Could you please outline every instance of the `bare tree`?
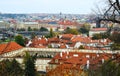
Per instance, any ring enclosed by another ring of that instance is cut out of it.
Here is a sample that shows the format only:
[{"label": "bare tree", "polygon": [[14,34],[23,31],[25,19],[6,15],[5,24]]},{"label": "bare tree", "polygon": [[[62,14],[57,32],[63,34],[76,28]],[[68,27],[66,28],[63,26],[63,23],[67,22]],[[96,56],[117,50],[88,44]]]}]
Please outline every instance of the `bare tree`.
[{"label": "bare tree", "polygon": [[108,6],[106,7],[108,7],[105,11],[103,15],[100,19],[101,22],[102,20],[105,21],[110,21],[114,23],[120,23],[120,1],[118,0],[108,0]]}]

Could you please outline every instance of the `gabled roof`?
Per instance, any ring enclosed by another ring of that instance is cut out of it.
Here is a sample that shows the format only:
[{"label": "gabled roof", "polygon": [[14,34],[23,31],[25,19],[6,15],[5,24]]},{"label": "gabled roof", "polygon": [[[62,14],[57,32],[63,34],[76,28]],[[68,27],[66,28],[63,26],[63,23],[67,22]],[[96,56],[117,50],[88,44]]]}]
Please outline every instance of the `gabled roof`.
[{"label": "gabled roof", "polygon": [[10,43],[6,43],[0,44],[0,54],[1,54],[13,51],[23,48],[23,47],[18,44],[15,42],[8,42]]},{"label": "gabled roof", "polygon": [[[60,64],[62,62],[64,64],[76,64],[83,65],[87,64],[87,60],[91,61],[90,62],[90,64],[94,64],[94,60],[96,63],[99,63],[100,60],[102,64],[102,59],[106,60],[110,58],[111,58],[112,55],[110,54],[102,54],[92,53],[88,53],[74,52],[63,52],[61,53],[56,55],[49,63],[50,64]],[[57,58],[58,62],[56,63],[55,61]]]},{"label": "gabled roof", "polygon": [[73,38],[72,39],[73,42],[77,42],[88,43],[91,41],[91,38],[89,37],[77,36]]},{"label": "gabled roof", "polygon": [[[61,53],[56,55],[49,63],[49,64],[53,65],[51,64],[56,65],[58,66],[55,68],[62,67],[61,70],[63,70],[67,69],[67,70],[71,69],[75,68],[73,69],[77,69],[81,70],[87,68],[86,65],[90,64],[89,65],[89,69],[95,70],[100,67],[100,64],[101,66],[104,62],[104,61],[112,58],[112,54],[100,53],[86,53],[76,52],[72,52],[66,53],[68,52],[63,52]],[[58,62],[55,61],[56,59],[57,61]]]},{"label": "gabled roof", "polygon": [[61,37],[61,39],[66,39],[71,40],[74,35],[72,34],[62,34]]},{"label": "gabled roof", "polygon": [[42,45],[46,46],[48,44],[48,40],[45,38],[39,38],[37,37],[31,40],[32,42],[33,43],[29,46],[33,47],[37,45],[38,47],[38,45]]},{"label": "gabled roof", "polygon": [[59,43],[60,39],[56,37],[52,37],[54,38],[49,38],[48,41],[50,43]]}]

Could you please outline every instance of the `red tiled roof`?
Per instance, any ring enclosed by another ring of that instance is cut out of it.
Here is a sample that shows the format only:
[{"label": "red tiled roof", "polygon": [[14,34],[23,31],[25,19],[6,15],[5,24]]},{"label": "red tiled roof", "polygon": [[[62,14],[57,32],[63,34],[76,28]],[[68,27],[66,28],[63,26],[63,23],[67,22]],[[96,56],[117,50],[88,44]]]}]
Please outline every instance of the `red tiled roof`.
[{"label": "red tiled roof", "polygon": [[107,31],[107,28],[94,28],[90,31]]},{"label": "red tiled roof", "polygon": [[71,34],[62,34],[61,40],[62,39],[66,39],[64,40],[68,39],[66,40],[71,40],[71,38],[75,35]]},{"label": "red tiled roof", "polygon": [[[65,61],[64,63],[67,64],[80,64],[81,65],[82,64],[80,59],[77,57],[71,57],[71,58]],[[85,63],[86,63],[86,62],[85,61]]]},{"label": "red tiled roof", "polygon": [[71,40],[74,42],[82,42],[83,40],[83,39],[80,35],[79,37],[75,37]]},{"label": "red tiled roof", "polygon": [[91,40],[91,43],[99,43],[99,40]]},{"label": "red tiled roof", "polygon": [[32,47],[41,45],[46,46],[48,44],[48,40],[45,38],[36,38],[38,37],[34,38],[32,41],[32,44],[30,46]]},{"label": "red tiled roof", "polygon": [[59,43],[60,39],[55,37],[56,38],[49,38],[48,41],[50,43]]},{"label": "red tiled roof", "polygon": [[[85,47],[85,49],[93,50],[94,49],[99,49],[94,47],[100,46],[104,46],[109,44],[110,42],[111,44],[111,40],[107,39],[93,40],[89,37],[85,37],[80,35],[67,34],[63,34],[59,36],[59,38],[56,37],[47,39],[43,37],[41,38],[39,38],[37,37],[32,40],[31,39],[32,43],[31,42],[30,47],[37,47],[35,46],[40,47],[42,44],[42,46],[47,47],[48,44],[55,43],[62,46],[59,47],[61,48],[74,48],[74,47],[78,41],[79,42]],[[67,45],[70,47],[68,47],[64,46]],[[61,44],[65,44],[65,45],[61,45]],[[91,45],[86,45],[89,44]],[[94,45],[97,44],[96,46]],[[104,49],[106,48],[101,48]],[[93,45],[95,46],[92,46]]]},{"label": "red tiled roof", "polygon": [[68,40],[62,40],[64,39],[60,40],[61,43],[66,43],[70,41]]},{"label": "red tiled roof", "polygon": [[105,60],[109,59],[110,56],[111,58],[111,54],[100,54],[99,53],[99,57],[97,56],[98,54],[94,53],[87,53],[73,52],[68,52],[70,53],[64,52],[66,53],[62,52],[62,58],[60,54],[58,54],[51,60],[52,61],[48,63],[51,64],[56,64],[54,61],[57,59],[58,59],[58,63],[57,64],[60,64],[61,61],[63,64],[74,64],[85,65],[88,59],[89,61],[90,59],[90,63],[94,62],[92,63],[94,63],[95,59],[94,61],[95,58],[97,60],[96,63],[98,63],[98,59],[100,60],[104,59]]},{"label": "red tiled roof", "polygon": [[63,25],[77,25],[78,23],[77,22],[73,22],[68,20],[64,20],[59,22],[58,23],[58,24]]},{"label": "red tiled roof", "polygon": [[[79,65],[66,64],[62,64],[58,66],[54,69],[52,69],[52,70],[47,72],[48,76],[72,76],[81,75],[82,71],[83,70],[81,70]],[[85,73],[84,75],[86,76]],[[72,72],[71,73],[71,71],[72,71]],[[74,72],[73,73],[73,71],[74,71]],[[76,71],[77,71],[77,72],[76,73]]]},{"label": "red tiled roof", "polygon": [[90,43],[91,42],[91,38],[90,37],[86,37],[78,36],[79,37],[75,37],[71,40],[74,42],[79,42],[86,43]]},{"label": "red tiled roof", "polygon": [[[113,57],[112,56],[111,54],[104,54],[90,53],[84,53],[76,52],[72,52],[66,53],[68,52],[64,52],[63,51],[62,56],[59,54],[58,54],[48,63],[52,65],[56,65],[56,66],[55,70],[53,67],[52,70],[54,73],[57,69],[57,71],[69,70],[73,69],[72,70],[74,69],[79,70],[81,70],[86,66],[88,61],[89,61],[89,69],[95,70],[100,67],[101,64],[102,66],[103,61],[102,61],[104,58],[104,61],[109,59]],[[54,61],[57,60],[57,62]],[[83,68],[82,67],[83,65]]]},{"label": "red tiled roof", "polygon": [[9,52],[23,48],[23,47],[18,44],[15,42],[8,42],[10,43],[6,43],[0,44],[0,54],[6,53]]},{"label": "red tiled roof", "polygon": [[85,49],[90,50],[98,50],[99,48],[94,47],[90,46],[84,46]]},{"label": "red tiled roof", "polygon": [[40,45],[36,45],[33,47],[38,48],[46,48],[46,46]]},{"label": "red tiled roof", "polygon": [[65,44],[61,44],[60,47],[62,49],[66,48],[66,45]]}]

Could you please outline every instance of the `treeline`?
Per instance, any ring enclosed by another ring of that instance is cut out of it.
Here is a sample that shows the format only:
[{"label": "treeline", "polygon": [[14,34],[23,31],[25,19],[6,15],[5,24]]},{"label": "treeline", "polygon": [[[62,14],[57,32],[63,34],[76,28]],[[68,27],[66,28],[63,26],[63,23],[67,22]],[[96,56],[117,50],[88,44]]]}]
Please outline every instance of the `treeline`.
[{"label": "treeline", "polygon": [[37,69],[36,71],[35,64],[37,54],[33,56],[29,56],[31,55],[26,52],[26,53],[24,57],[23,63],[22,64],[18,63],[15,59],[9,60],[10,59],[2,60],[0,63],[0,76],[38,76]]}]

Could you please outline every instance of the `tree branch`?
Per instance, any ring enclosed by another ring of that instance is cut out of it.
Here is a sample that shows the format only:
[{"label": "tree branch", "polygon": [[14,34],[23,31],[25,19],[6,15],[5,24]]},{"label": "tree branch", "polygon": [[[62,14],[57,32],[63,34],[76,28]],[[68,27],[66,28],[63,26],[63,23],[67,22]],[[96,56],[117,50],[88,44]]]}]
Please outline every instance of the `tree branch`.
[{"label": "tree branch", "polygon": [[119,20],[107,19],[100,19],[100,21],[110,21],[115,23],[119,23],[120,25],[120,21]]},{"label": "tree branch", "polygon": [[119,0],[116,0],[117,6],[120,11],[120,5]]}]

